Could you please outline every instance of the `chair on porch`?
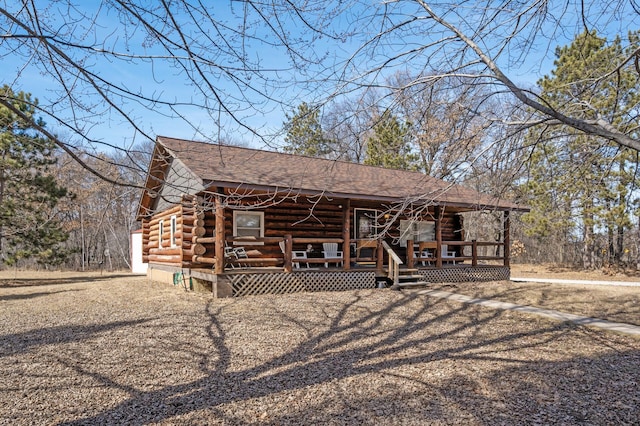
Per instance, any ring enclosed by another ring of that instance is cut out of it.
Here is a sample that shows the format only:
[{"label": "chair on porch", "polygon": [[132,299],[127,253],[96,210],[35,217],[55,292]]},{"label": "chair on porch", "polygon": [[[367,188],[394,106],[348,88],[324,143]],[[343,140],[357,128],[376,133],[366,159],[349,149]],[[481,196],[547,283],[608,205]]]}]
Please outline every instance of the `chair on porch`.
[{"label": "chair on porch", "polygon": [[361,240],[363,239],[357,241],[356,250],[356,254],[355,258],[356,262],[366,264],[371,263],[375,263],[377,259],[377,248],[378,244],[377,240]]},{"label": "chair on porch", "polygon": [[238,263],[240,259],[248,259],[249,257],[244,247],[233,247],[225,246],[224,251],[225,263],[230,266],[234,269],[238,266],[241,267],[242,265]]},{"label": "chair on porch", "polygon": [[327,268],[329,263],[335,263],[339,266],[343,266],[343,252],[338,250],[338,243],[323,243],[323,257],[328,261],[324,263]]},{"label": "chair on porch", "polygon": [[[307,259],[307,253],[304,251],[300,251],[292,250],[292,263],[294,268],[300,268],[300,264],[303,263],[305,267],[309,267],[309,263],[307,263],[303,261]],[[285,252],[285,242],[280,240],[279,245],[281,250],[283,254],[287,254]]]},{"label": "chair on porch", "polygon": [[447,260],[456,257],[456,252],[454,251],[449,251],[448,249],[448,245],[444,244],[441,245],[442,254],[442,258],[444,262],[451,262],[454,264],[457,262],[454,260]]},{"label": "chair on porch", "polygon": [[433,252],[429,249],[425,248],[420,251],[414,251],[414,259],[419,262],[424,266],[430,265],[435,261],[435,257],[433,256]]},{"label": "chair on porch", "polygon": [[418,251],[414,251],[414,259],[419,262],[421,262],[422,266],[433,265],[436,260],[436,256],[437,242],[433,241],[423,241],[418,243]]}]

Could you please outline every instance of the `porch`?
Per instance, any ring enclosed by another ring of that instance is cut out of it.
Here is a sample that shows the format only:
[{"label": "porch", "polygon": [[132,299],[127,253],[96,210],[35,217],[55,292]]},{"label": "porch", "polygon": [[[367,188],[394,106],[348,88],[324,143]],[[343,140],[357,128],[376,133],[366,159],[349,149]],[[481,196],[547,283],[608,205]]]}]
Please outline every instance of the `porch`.
[{"label": "porch", "polygon": [[509,211],[503,211],[501,241],[485,242],[465,240],[458,212],[466,210],[450,208],[446,213],[441,206],[423,210],[418,214],[407,217],[398,210],[395,215],[381,213],[385,205],[356,203],[350,199],[330,200],[313,206],[313,221],[309,219],[309,212],[297,203],[282,203],[263,211],[240,208],[226,208],[221,196],[216,195],[210,203],[215,208],[199,213],[195,204],[188,213],[181,216],[181,228],[188,232],[183,235],[183,245],[188,245],[188,250],[183,249],[180,261],[198,265],[211,265],[215,274],[221,274],[228,270],[272,266],[289,273],[295,268],[340,266],[347,271],[356,266],[370,266],[381,272],[388,265],[389,271],[400,264],[411,270],[418,265],[440,268],[448,264],[478,266],[490,262],[509,267],[510,225]]},{"label": "porch", "polygon": [[[233,297],[266,294],[280,294],[307,291],[340,291],[381,287],[400,287],[404,285],[443,282],[470,282],[504,280],[509,278],[508,252],[505,257],[504,243],[494,243],[471,241],[449,241],[422,243],[407,242],[407,247],[392,247],[385,240],[351,241],[346,251],[343,240],[332,238],[294,238],[288,235],[281,238],[227,238],[227,252],[240,248],[254,256],[242,259],[230,259],[226,257],[221,271],[216,271],[217,259],[211,259],[212,268],[182,269],[181,273],[213,292],[214,297]],[[320,250],[326,243],[339,247],[340,257],[335,257],[335,252],[328,256]],[[434,250],[429,258],[424,257],[416,250],[434,245]],[[311,249],[304,258],[300,257],[304,247]],[[280,252],[280,256],[268,255],[276,250]],[[406,280],[410,276],[414,278],[413,283]],[[442,247],[448,247],[448,254]]]},{"label": "porch", "polygon": [[[173,283],[179,285],[182,277],[192,282],[189,285],[203,291],[212,292],[214,297],[237,297],[268,294],[283,294],[301,292],[340,291],[389,287],[392,283],[387,271],[378,271],[370,267],[357,267],[347,270],[338,267],[307,269],[296,269],[288,274],[280,268],[269,267],[265,268],[256,267],[226,271],[222,274],[216,274],[207,268],[179,269],[158,265],[154,265],[151,272],[151,277],[159,268],[173,275]],[[400,276],[405,272],[420,276],[420,281],[430,283],[453,282],[475,282],[508,280],[510,276],[510,268],[499,265],[480,265],[474,267],[468,264],[461,265],[448,265],[440,268],[432,267],[422,267],[412,270],[400,267]]]},{"label": "porch", "polygon": [[215,242],[215,256],[193,255],[193,263],[209,263],[214,273],[221,274],[229,271],[260,270],[271,267],[288,273],[301,270],[336,269],[347,271],[354,269],[373,269],[378,272],[401,267],[411,269],[415,268],[425,270],[442,268],[446,266],[463,267],[475,267],[500,264],[508,268],[510,262],[507,237],[506,242],[452,241],[428,241],[416,243],[412,240],[407,240],[406,247],[391,244],[382,239],[348,240],[337,238],[303,238],[286,235],[282,237],[227,237],[223,242],[214,238],[194,238],[194,243]]}]

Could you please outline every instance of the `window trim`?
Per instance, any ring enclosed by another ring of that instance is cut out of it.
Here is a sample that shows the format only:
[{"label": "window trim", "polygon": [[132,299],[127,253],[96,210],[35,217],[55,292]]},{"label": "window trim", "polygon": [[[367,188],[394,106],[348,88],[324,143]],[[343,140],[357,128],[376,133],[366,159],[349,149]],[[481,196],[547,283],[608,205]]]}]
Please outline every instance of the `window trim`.
[{"label": "window trim", "polygon": [[170,247],[174,248],[175,246],[176,248],[176,234],[175,236],[177,229],[177,216],[173,214],[170,218]]},{"label": "window trim", "polygon": [[164,224],[164,219],[161,219],[159,222],[159,236],[158,240],[159,248],[163,248],[163,242]]},{"label": "window trim", "polygon": [[[366,240],[371,235],[376,235],[378,231],[379,226],[377,220],[381,213],[378,209],[354,208],[353,216],[354,214],[353,236],[355,240]],[[361,235],[360,230],[360,226],[359,219],[368,217],[369,221],[370,230],[368,235]]]},{"label": "window trim", "polygon": [[[233,237],[238,239],[237,215],[244,215],[255,216],[259,217],[260,229],[259,238],[264,238],[265,229],[264,212],[262,211],[233,210]],[[242,241],[234,241],[234,245],[264,245],[264,242],[253,242],[249,240],[244,240]],[[246,228],[249,229],[258,229],[256,228]]]}]

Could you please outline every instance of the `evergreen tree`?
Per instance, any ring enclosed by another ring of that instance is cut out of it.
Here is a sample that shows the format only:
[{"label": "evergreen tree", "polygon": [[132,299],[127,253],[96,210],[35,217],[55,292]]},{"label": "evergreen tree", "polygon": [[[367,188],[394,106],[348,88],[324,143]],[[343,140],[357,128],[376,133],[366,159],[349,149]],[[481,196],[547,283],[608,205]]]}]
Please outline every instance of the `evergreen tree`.
[{"label": "evergreen tree", "polygon": [[[574,240],[582,247],[581,258],[584,267],[595,267],[599,256],[606,254],[604,261],[620,260],[623,251],[625,230],[630,224],[632,194],[636,192],[638,167],[636,153],[598,137],[584,134],[566,126],[549,126],[532,130],[528,136],[537,146],[531,157],[530,179],[527,188],[530,192],[532,212],[523,218],[531,225],[530,230],[538,235],[556,235],[568,241]],[[630,52],[623,51],[619,37],[609,43],[594,32],[584,31],[570,45],[556,49],[555,68],[550,75],[540,79],[541,97],[550,107],[571,111],[571,115],[587,120],[603,120],[628,132],[637,125],[636,106],[640,98],[638,75],[633,68],[633,64],[625,62]],[[602,79],[602,70],[619,63],[618,71]],[[631,33],[631,49],[637,49],[637,34]]]},{"label": "evergreen tree", "polygon": [[285,115],[288,121],[284,123],[284,128],[286,132],[284,150],[290,153],[315,157],[322,157],[326,156],[332,152],[330,140],[325,137],[319,118],[319,110],[311,108],[307,103],[303,102],[298,108],[297,112],[294,116]]},{"label": "evergreen tree", "polygon": [[367,142],[365,164],[385,167],[386,168],[408,170],[418,170],[417,166],[418,156],[411,152],[411,145],[408,140],[410,127],[409,123],[401,123],[399,119],[388,110],[378,119],[373,127],[373,133]]},{"label": "evergreen tree", "polygon": [[[66,240],[67,234],[62,228],[56,216],[56,206],[59,200],[67,195],[66,189],[57,185],[55,178],[48,169],[57,161],[53,155],[55,146],[51,140],[39,136],[28,124],[21,120],[8,107],[0,106],[0,260],[7,265],[12,265],[21,259],[35,257],[40,264],[57,264],[65,259],[67,252],[57,248],[58,244]],[[14,94],[6,85],[2,90],[2,97],[11,101],[14,107],[30,118],[34,116],[38,100],[32,100],[29,94],[21,93]],[[41,119],[35,119],[39,126],[45,125]]]}]

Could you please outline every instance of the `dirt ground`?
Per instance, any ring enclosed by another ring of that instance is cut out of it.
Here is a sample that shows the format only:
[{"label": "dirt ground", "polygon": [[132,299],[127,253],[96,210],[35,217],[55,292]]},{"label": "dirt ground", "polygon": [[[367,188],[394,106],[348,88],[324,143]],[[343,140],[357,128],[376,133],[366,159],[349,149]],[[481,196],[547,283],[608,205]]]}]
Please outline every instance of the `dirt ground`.
[{"label": "dirt ground", "polygon": [[[640,287],[568,284],[553,284],[533,282],[503,282],[441,284],[433,286],[435,288],[476,297],[533,306],[618,322],[640,325]],[[513,265],[511,276],[526,278],[547,278],[573,280],[640,282],[640,276],[630,273],[611,274],[600,271],[579,271],[551,265]]]},{"label": "dirt ground", "polygon": [[611,268],[605,268],[589,271],[559,265],[549,264],[540,264],[536,265],[528,264],[511,264],[511,276],[516,277],[543,278],[570,279],[575,280],[618,281],[627,281],[640,282],[640,271],[634,270],[626,270]]},{"label": "dirt ground", "polygon": [[[112,275],[65,273],[30,274],[8,271],[0,276],[0,424],[16,425],[39,424],[71,425],[124,424],[396,425],[453,424],[475,425],[550,424],[637,424],[640,412],[640,339],[515,312],[500,311],[406,292],[374,290],[265,296],[214,300],[207,294],[196,294],[125,273]],[[483,285],[455,287],[457,292],[471,291],[509,301],[534,300],[544,307],[582,309],[586,303],[600,307],[595,311],[630,320],[637,311],[639,287],[588,288],[589,297],[571,286],[528,287],[524,284],[490,283]],[[627,299],[636,301],[625,306],[626,313],[614,312],[608,307]]]}]

